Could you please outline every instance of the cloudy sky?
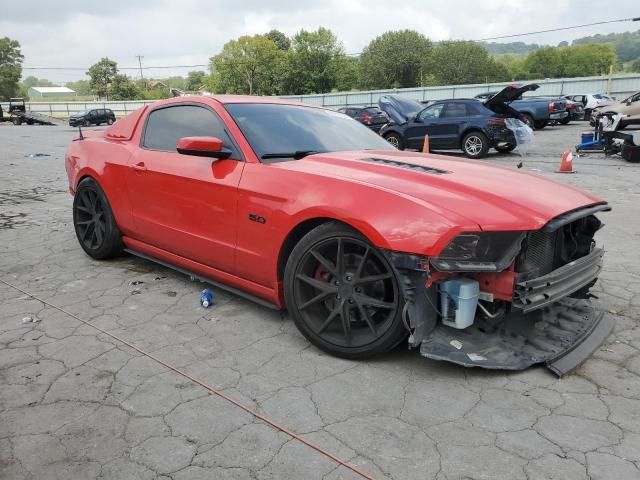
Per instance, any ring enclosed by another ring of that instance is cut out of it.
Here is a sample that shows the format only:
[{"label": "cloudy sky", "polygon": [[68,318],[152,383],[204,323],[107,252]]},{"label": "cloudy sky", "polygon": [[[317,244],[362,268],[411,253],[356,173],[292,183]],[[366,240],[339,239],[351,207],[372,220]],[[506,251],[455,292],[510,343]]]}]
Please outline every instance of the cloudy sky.
[{"label": "cloudy sky", "polygon": [[[20,41],[25,58],[23,67],[79,67],[83,70],[25,70],[25,76],[31,74],[57,82],[66,82],[83,77],[84,69],[106,55],[118,62],[119,67],[137,66],[136,54],[144,55],[143,64],[147,66],[207,64],[210,57],[218,52],[226,41],[244,34],[264,33],[274,27],[290,35],[302,28],[315,29],[320,25],[332,29],[343,43],[347,53],[359,52],[371,39],[387,30],[412,28],[434,40],[455,39],[478,39],[630,17],[640,16],[640,3],[636,0],[619,0],[603,8],[606,2],[591,0],[451,0],[443,1],[409,0],[392,1],[386,0],[158,0],[59,0],[54,1],[0,0],[0,34]],[[551,44],[588,35],[640,29],[640,22],[610,24],[504,40]],[[160,77],[187,73],[190,69],[145,70],[145,76]],[[132,70],[125,72],[134,77],[140,74]]]}]

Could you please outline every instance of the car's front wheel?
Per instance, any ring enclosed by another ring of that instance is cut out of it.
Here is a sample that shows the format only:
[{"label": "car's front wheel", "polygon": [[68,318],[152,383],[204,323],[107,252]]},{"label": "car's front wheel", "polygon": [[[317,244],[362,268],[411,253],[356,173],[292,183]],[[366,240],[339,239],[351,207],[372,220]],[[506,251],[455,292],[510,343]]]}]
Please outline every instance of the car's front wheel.
[{"label": "car's front wheel", "polygon": [[85,127],[89,127],[91,124],[92,123],[88,120],[85,120],[83,123],[83,124]]},{"label": "car's front wheel", "polygon": [[405,147],[404,142],[401,136],[395,132],[391,132],[384,135],[384,139],[399,150],[404,150]]},{"label": "car's front wheel", "polygon": [[316,228],[303,237],[293,250],[286,265],[284,277],[284,289],[286,304],[296,326],[309,341],[321,349],[333,355],[353,359],[362,358],[386,352],[394,347],[408,335],[401,317],[403,305],[398,280],[387,258],[362,235],[347,226],[334,222],[329,222]]},{"label": "car's front wheel", "polygon": [[108,120],[107,118],[107,123],[108,125],[112,125],[114,122],[110,117]]},{"label": "car's front wheel", "polygon": [[122,251],[121,234],[118,228],[110,205],[101,187],[91,178],[85,178],[79,184],[74,197],[73,206],[73,220],[77,238],[84,251],[93,258],[104,259],[116,256]]},{"label": "car's front wheel", "polygon": [[484,157],[487,153],[489,149],[489,141],[484,133],[477,131],[473,131],[464,136],[462,143],[462,149],[466,156],[470,158],[477,159]]}]

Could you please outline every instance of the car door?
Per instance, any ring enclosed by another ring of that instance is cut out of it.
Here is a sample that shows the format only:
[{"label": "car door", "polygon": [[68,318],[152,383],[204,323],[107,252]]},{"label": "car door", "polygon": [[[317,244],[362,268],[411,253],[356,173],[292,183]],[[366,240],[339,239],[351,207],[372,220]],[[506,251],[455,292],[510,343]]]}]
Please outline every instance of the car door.
[{"label": "car door", "polygon": [[405,130],[405,140],[408,148],[422,148],[425,135],[429,135],[430,146],[436,148],[443,148],[443,133],[440,122],[440,117],[445,103],[436,103],[424,109],[417,114],[415,119],[409,122]]},{"label": "car door", "polygon": [[463,128],[469,121],[469,113],[465,104],[461,102],[447,102],[444,107],[440,116],[439,120],[441,132],[441,143],[443,148],[460,148],[461,140],[461,133]]},{"label": "car door", "polygon": [[[232,271],[235,262],[237,189],[244,166],[243,157],[220,117],[208,106],[195,103],[159,107],[151,111],[146,119],[139,148],[130,156],[127,181],[136,233],[139,240],[170,252],[227,272]],[[179,139],[188,136],[217,136],[232,153],[231,158],[223,160],[181,154],[176,151],[176,144]]]},{"label": "car door", "polygon": [[625,116],[627,121],[640,122],[640,92],[628,98],[622,107],[621,111]]}]

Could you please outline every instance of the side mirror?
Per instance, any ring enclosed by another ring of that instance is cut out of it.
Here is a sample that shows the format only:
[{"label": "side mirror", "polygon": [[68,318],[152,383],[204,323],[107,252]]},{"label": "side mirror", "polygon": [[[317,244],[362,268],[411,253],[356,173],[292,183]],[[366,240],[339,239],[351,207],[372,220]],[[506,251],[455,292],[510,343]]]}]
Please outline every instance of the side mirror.
[{"label": "side mirror", "polygon": [[226,159],[230,157],[232,152],[228,149],[224,148],[222,140],[216,137],[201,137],[183,137],[178,140],[176,147],[179,154],[208,157],[218,159]]}]

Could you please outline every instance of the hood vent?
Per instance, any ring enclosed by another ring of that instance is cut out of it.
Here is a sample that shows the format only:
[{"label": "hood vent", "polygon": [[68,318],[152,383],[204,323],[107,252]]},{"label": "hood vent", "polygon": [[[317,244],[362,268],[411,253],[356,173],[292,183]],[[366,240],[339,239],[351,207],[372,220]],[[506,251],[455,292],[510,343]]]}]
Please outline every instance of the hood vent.
[{"label": "hood vent", "polygon": [[382,158],[370,157],[363,158],[358,159],[360,160],[385,165],[393,167],[401,168],[413,171],[425,173],[438,175],[452,173],[447,171],[435,168],[418,165],[392,160]]}]

